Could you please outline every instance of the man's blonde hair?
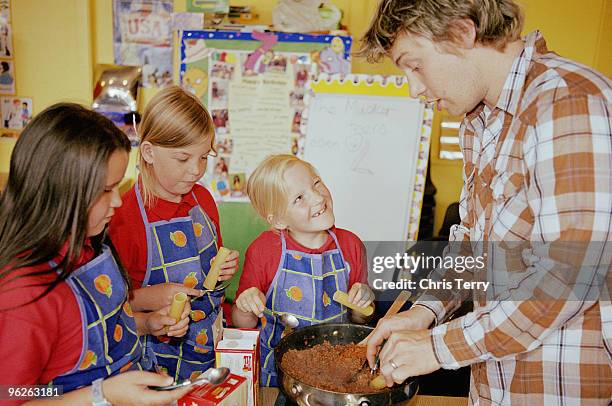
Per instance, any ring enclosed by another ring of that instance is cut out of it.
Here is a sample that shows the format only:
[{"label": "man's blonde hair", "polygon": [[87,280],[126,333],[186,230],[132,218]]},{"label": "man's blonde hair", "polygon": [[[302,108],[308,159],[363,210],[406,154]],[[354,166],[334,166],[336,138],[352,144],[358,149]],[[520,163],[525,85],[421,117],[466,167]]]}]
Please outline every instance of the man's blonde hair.
[{"label": "man's blonde hair", "polygon": [[[209,141],[211,145],[211,150],[214,151],[214,126],[210,114],[197,97],[175,85],[171,85],[159,91],[146,106],[139,128],[140,142],[147,141],[156,146],[171,148],[182,148],[205,141]],[[145,204],[149,206],[154,202],[155,196],[153,189],[155,175],[150,164],[145,161],[141,152],[139,156],[139,161],[142,184],[142,188]]]},{"label": "man's blonde hair", "polygon": [[512,0],[381,0],[368,29],[362,39],[361,47],[355,56],[365,57],[370,62],[378,62],[388,54],[399,34],[408,33],[424,37],[436,43],[458,42],[460,34],[460,27],[455,23],[459,20],[466,19],[473,21],[476,31],[476,42],[503,51],[507,43],[519,39],[523,24],[523,15],[519,6]]},{"label": "man's blonde hair", "polygon": [[319,176],[315,168],[309,163],[289,154],[279,154],[270,156],[260,163],[248,179],[247,188],[247,193],[256,212],[272,226],[274,222],[284,215],[287,209],[289,201],[288,190],[288,186],[284,176],[287,170],[297,165],[302,165],[308,169],[314,176]]}]

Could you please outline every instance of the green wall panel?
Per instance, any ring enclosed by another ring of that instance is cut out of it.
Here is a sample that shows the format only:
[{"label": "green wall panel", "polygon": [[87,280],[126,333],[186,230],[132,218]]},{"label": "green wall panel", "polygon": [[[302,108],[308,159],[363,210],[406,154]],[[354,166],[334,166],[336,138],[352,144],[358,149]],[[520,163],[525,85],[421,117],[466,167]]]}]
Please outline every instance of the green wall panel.
[{"label": "green wall panel", "polygon": [[255,212],[250,203],[227,202],[223,202],[218,204],[223,242],[225,247],[240,251],[240,267],[226,291],[226,299],[230,301],[234,300],[236,291],[238,286],[239,277],[242,271],[242,267],[244,263],[244,255],[249,244],[262,232],[270,228],[268,224]]}]

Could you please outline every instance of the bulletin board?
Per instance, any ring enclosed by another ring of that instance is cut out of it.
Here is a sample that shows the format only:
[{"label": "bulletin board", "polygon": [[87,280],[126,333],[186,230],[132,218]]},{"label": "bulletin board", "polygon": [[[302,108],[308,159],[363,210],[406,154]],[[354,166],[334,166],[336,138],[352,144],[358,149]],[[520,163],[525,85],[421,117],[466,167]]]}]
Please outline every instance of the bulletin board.
[{"label": "bulletin board", "polygon": [[194,31],[183,31],[181,35],[180,76],[182,86],[200,98],[210,111],[215,127],[218,157],[209,160],[209,168],[201,182],[212,192],[218,202],[249,202],[245,192],[246,180],[257,164],[270,154],[285,153],[299,154],[303,149],[304,135],[301,119],[304,106],[304,96],[309,80],[320,73],[348,75],[350,71],[350,52],[352,41],[351,37],[289,33],[198,30]]},{"label": "bulletin board", "polygon": [[[279,152],[299,154],[303,148],[305,132],[301,120],[304,103],[304,96],[310,78],[322,72],[349,75],[351,67],[350,52],[353,39],[344,36],[316,35],[293,33],[269,33],[204,30],[185,30],[180,33],[180,84],[201,99],[211,112],[215,126],[218,157],[211,159],[204,178],[200,182],[212,192],[218,202],[223,243],[241,253],[240,264],[244,263],[244,253],[252,240],[270,226],[256,214],[245,195],[245,184],[250,168],[266,155]],[[248,135],[257,124],[259,137],[244,141],[242,147],[235,136]],[[233,299],[239,278],[237,275],[226,291],[228,299]],[[248,150],[254,143],[259,147],[259,155]],[[269,114],[275,105],[281,106],[274,117]],[[272,128],[266,121],[273,123],[277,126]]]},{"label": "bulletin board", "polygon": [[409,88],[406,78],[397,76],[386,77],[363,75],[350,75],[346,77],[321,75],[310,83],[311,90],[307,95],[303,121],[307,131],[303,157],[317,168],[333,196],[336,225],[353,231],[364,241],[395,241],[416,240],[418,229],[426,175],[433,116],[433,109],[420,100],[409,97]]}]

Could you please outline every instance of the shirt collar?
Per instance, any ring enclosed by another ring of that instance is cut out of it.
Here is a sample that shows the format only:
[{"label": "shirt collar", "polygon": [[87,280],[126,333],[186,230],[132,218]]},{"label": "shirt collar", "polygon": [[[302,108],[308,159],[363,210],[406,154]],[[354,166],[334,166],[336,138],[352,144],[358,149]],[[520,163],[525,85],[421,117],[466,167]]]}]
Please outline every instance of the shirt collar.
[{"label": "shirt collar", "polygon": [[545,40],[540,32],[536,30],[527,35],[524,39],[524,49],[515,60],[505,82],[501,93],[497,103],[496,107],[512,115],[516,115],[529,68],[533,59],[535,53],[547,53]]},{"label": "shirt collar", "polygon": [[[495,107],[508,113],[514,116],[517,112],[528,72],[530,66],[535,54],[543,54],[548,52],[545,40],[540,31],[536,30],[527,35],[523,40],[524,44],[523,50],[520,54],[514,61],[503,86],[502,90]],[[473,111],[467,114],[467,118],[470,122],[481,114],[484,110],[484,103],[480,102]]]},{"label": "shirt collar", "polygon": [[[290,236],[289,232],[283,231],[288,242],[291,247],[290,249],[295,250],[302,252],[309,253],[321,253],[333,247],[334,243],[332,237],[328,232],[326,240],[320,247],[316,248],[312,248],[306,247],[301,244]],[[336,234],[336,228],[334,224],[330,230]]]},{"label": "shirt collar", "polygon": [[[94,257],[95,253],[90,237],[87,237],[81,250],[81,253],[75,264],[75,268],[83,265],[88,262]],[[70,239],[68,239],[62,246],[59,251],[55,258],[52,260],[55,264],[59,264],[67,256],[70,245]]]},{"label": "shirt collar", "polygon": [[181,208],[184,207],[188,209],[192,207],[196,204],[196,200],[195,200],[192,192],[189,192],[181,197],[181,202],[173,202],[157,197],[153,206],[150,208],[151,212],[161,219],[170,219],[178,216],[181,217],[181,213],[186,210]]}]

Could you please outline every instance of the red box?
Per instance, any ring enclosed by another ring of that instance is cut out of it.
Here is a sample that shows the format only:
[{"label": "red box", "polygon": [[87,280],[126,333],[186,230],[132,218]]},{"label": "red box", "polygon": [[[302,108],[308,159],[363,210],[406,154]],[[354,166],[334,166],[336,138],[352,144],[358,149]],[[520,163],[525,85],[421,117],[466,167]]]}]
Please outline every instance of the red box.
[{"label": "red box", "polygon": [[215,348],[216,358],[216,367],[228,367],[231,373],[245,377],[247,379],[248,401],[244,405],[253,406],[258,406],[259,380],[259,375],[260,371],[259,362],[260,353],[259,342],[259,337],[260,331],[257,329],[241,329],[225,328],[223,331],[223,339],[217,343]]},{"label": "red box", "polygon": [[218,385],[206,384],[197,387],[192,391],[178,400],[178,406],[239,406],[246,405],[248,396],[247,389],[246,378],[231,373],[224,382]]}]

